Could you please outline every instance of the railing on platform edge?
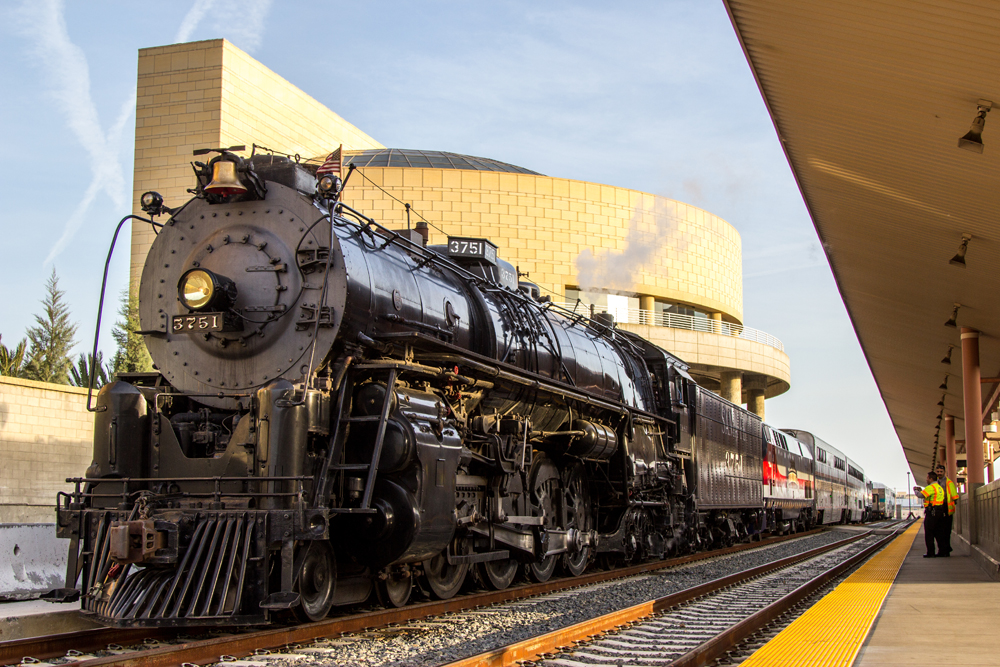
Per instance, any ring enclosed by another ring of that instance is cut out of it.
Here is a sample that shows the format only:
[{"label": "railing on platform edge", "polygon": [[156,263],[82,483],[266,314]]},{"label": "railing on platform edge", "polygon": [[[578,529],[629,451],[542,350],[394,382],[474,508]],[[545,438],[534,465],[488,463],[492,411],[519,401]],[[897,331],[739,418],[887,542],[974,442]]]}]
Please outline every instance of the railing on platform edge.
[{"label": "railing on platform edge", "polygon": [[1000,480],[996,480],[976,489],[975,496],[977,519],[977,542],[981,549],[995,559],[1000,559]]},{"label": "railing on platform edge", "polygon": [[635,324],[656,326],[731,336],[760,343],[784,351],[783,343],[776,337],[760,330],[737,324],[707,318],[675,313],[658,313],[654,311],[636,309],[610,308],[596,305],[592,310],[590,304],[553,302],[552,304],[574,313],[589,316],[599,313],[611,313],[619,324]]}]

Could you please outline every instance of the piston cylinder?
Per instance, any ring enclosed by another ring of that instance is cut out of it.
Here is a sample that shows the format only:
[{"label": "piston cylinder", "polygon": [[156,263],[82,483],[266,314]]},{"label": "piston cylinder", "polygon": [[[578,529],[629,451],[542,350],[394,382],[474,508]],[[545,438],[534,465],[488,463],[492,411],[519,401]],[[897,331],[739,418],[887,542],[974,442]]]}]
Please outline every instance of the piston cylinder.
[{"label": "piston cylinder", "polygon": [[586,459],[603,460],[608,460],[617,448],[618,442],[617,434],[611,429],[604,425],[577,418],[572,424],[572,430],[585,432],[583,436],[578,436],[569,448],[568,454]]}]

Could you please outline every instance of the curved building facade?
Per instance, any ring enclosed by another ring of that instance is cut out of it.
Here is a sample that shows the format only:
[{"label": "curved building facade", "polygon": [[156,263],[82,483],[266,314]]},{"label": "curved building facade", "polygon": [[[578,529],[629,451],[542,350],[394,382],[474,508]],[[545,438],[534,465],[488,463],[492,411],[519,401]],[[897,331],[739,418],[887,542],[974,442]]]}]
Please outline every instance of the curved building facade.
[{"label": "curved building facade", "polygon": [[[549,176],[491,159],[444,152],[388,149],[223,39],[140,50],[138,83],[134,207],[145,190],[158,190],[170,205],[186,199],[193,148],[257,144],[291,155],[320,156],[343,144],[345,163],[357,167],[344,193],[345,202],[393,229],[406,228],[409,202],[411,227],[422,218],[429,224],[430,243],[444,243],[448,236],[487,238],[499,245],[501,256],[518,266],[524,280],[536,283],[544,296],[578,310],[613,313],[619,325],[646,337],[691,363],[693,375],[705,386],[763,415],[763,400],[789,390],[790,363],[778,339],[744,326],[741,242],[738,232],[726,221],[697,207],[640,191]],[[138,277],[153,234],[137,225],[132,234],[132,276]]]}]

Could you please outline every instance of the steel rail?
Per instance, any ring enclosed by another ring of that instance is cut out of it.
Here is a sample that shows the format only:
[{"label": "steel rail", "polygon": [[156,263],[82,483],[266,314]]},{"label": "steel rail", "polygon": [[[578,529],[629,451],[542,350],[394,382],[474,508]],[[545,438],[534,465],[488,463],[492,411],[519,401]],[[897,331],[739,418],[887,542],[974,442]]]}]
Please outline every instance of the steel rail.
[{"label": "steel rail", "polygon": [[[822,527],[810,531],[767,538],[726,548],[658,561],[566,578],[555,579],[545,583],[513,586],[503,590],[462,596],[443,601],[424,602],[397,609],[379,610],[329,618],[319,622],[189,642],[184,644],[77,662],[78,666],[130,665],[167,666],[181,663],[216,663],[221,655],[250,655],[257,649],[267,649],[401,623],[437,615],[517,600],[612,580],[771,545],[824,532]],[[126,645],[139,643],[148,638],[171,638],[179,634],[211,631],[213,627],[178,629],[169,628],[106,628],[0,642],[0,665],[16,664],[26,657],[41,659],[64,657],[69,650],[88,651],[103,650],[110,644]]]},{"label": "steel rail", "polygon": [[[811,558],[871,535],[874,531],[866,531],[855,536],[799,554],[708,582],[593,619],[468,658],[449,663],[446,667],[510,667],[519,663],[554,657],[554,654],[571,650],[572,645],[593,639],[600,635],[640,621],[666,610],[745,581]],[[836,568],[819,577],[823,581],[812,589],[804,591],[814,580],[785,597],[795,601],[784,607],[775,602],[672,663],[671,667],[694,667],[721,655],[747,637],[755,632],[838,574],[830,574],[849,565]],[[898,535],[894,533],[847,561],[851,563],[864,557]]]},{"label": "steel rail", "polygon": [[184,628],[183,633],[174,628],[101,628],[75,631],[44,636],[10,640],[0,642],[0,665],[16,664],[28,657],[39,659],[62,658],[72,649],[84,653],[107,649],[108,645],[125,645],[141,643],[147,639],[172,639],[180,634],[201,634],[212,630],[206,627]]}]

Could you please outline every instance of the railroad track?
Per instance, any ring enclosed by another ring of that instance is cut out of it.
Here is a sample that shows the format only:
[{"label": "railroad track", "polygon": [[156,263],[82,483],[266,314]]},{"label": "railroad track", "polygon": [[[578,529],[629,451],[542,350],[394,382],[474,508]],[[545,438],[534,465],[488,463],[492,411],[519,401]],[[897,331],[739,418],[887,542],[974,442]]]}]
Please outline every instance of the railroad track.
[{"label": "railroad track", "polygon": [[[544,635],[451,663],[446,667],[499,667],[536,665],[540,667],[620,667],[623,663],[647,665],[651,667],[698,667],[723,657],[897,537],[899,530],[880,538],[869,533],[683,591]],[[848,541],[868,542],[860,545],[844,545]]]},{"label": "railroad track", "polygon": [[[399,609],[369,611],[331,618],[315,623],[234,634],[220,634],[216,631],[206,631],[198,638],[185,638],[174,629],[100,629],[38,638],[0,642],[0,665],[57,659],[62,663],[90,667],[101,665],[144,665],[149,667],[184,663],[205,664],[219,661],[220,656],[243,656],[343,635],[377,629],[451,613],[563,591],[736,553],[822,532],[818,529],[809,532],[770,538],[761,541],[709,552],[547,582],[513,587],[500,591],[470,594],[443,601],[426,602]],[[94,656],[98,651],[112,655]],[[136,646],[139,650],[122,647]]]}]

